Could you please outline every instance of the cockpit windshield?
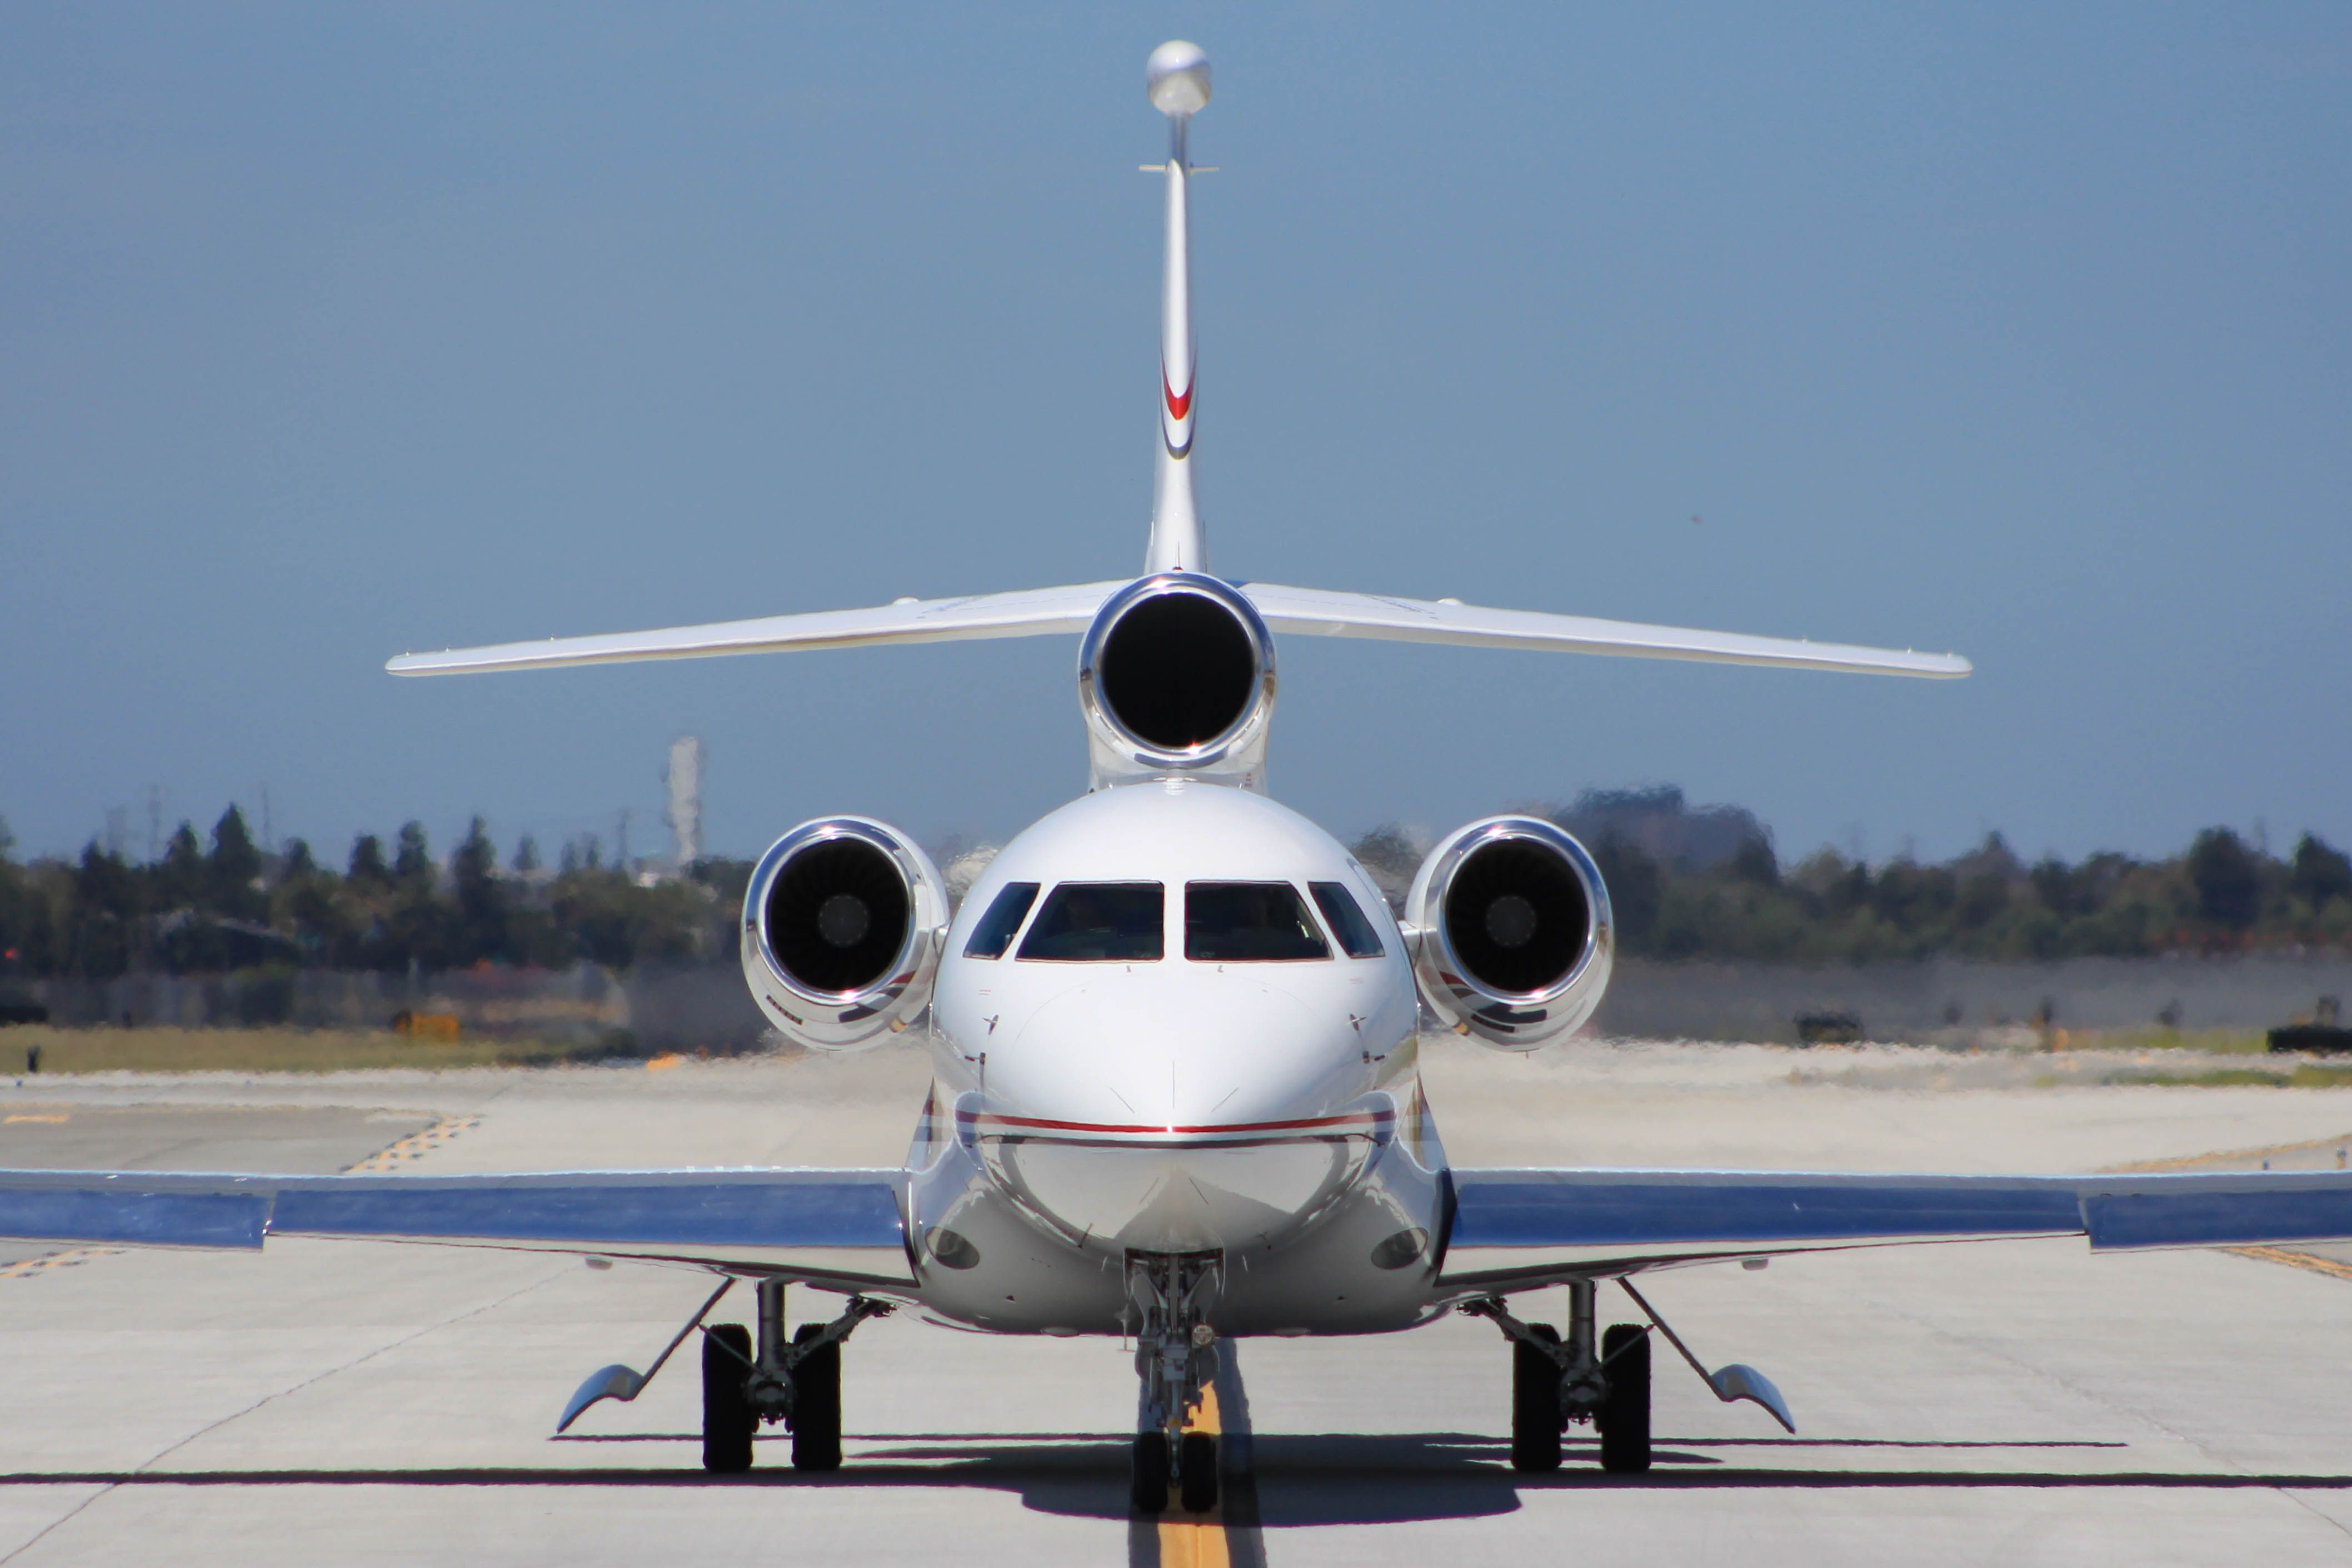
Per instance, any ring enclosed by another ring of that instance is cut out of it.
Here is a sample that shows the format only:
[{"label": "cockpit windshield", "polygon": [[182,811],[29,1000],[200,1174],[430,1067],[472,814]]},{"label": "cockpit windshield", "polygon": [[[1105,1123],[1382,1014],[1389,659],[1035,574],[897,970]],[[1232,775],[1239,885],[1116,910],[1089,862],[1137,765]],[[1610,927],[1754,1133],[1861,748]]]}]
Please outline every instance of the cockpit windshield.
[{"label": "cockpit windshield", "polygon": [[1070,962],[1150,962],[1163,959],[1164,889],[1160,882],[1067,882],[1054,888],[1020,945],[1018,959]]},{"label": "cockpit windshield", "polygon": [[1185,958],[1209,962],[1272,962],[1328,959],[1329,949],[1295,888],[1286,882],[1192,882],[1185,889]]},{"label": "cockpit windshield", "polygon": [[1013,882],[1006,885],[995,897],[974,927],[964,951],[965,957],[1000,959],[1024,920],[1039,891],[1039,884],[1033,882]]},{"label": "cockpit windshield", "polygon": [[1309,884],[1314,899],[1350,958],[1375,958],[1382,955],[1383,947],[1375,927],[1346,887],[1339,882],[1317,882]]}]

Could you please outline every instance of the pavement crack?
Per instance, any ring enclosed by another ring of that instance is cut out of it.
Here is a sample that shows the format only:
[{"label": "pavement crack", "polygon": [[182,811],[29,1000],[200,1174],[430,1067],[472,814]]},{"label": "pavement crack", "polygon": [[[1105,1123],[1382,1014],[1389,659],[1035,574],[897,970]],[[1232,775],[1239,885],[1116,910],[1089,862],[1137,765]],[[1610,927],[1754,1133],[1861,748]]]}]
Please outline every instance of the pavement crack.
[{"label": "pavement crack", "polygon": [[[238,1410],[214,1420],[163,1447],[131,1469],[131,1477],[145,1476],[177,1451],[278,1401],[352,1370],[438,1331],[496,1310],[568,1274],[568,1268],[558,1268],[494,1299],[425,1325],[342,1363],[270,1393]],[[122,1479],[105,1484],[4,1556],[0,1556],[0,1568],[14,1561],[122,1485]]]},{"label": "pavement crack", "polygon": [[[1951,1329],[1921,1315],[1873,1299],[1868,1303],[1876,1310],[1915,1324],[1937,1336],[2054,1384],[2078,1398],[2147,1426],[2196,1452],[2221,1473],[2250,1478],[2254,1472],[2152,1414],[2109,1396],[2048,1366],[2026,1360],[1996,1342]],[[2352,1529],[2283,1485],[2269,1489],[2346,1535],[2352,1535]]]}]

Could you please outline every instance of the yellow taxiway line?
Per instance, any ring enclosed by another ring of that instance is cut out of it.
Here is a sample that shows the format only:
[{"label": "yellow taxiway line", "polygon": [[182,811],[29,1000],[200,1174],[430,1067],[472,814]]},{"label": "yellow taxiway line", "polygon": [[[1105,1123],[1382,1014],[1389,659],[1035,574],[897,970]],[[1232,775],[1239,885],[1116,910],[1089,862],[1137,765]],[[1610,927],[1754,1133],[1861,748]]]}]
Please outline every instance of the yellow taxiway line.
[{"label": "yellow taxiway line", "polygon": [[404,1162],[420,1159],[454,1137],[479,1124],[480,1116],[443,1118],[426,1129],[404,1138],[363,1160],[344,1169],[344,1174],[377,1173],[399,1169]]},{"label": "yellow taxiway line", "polygon": [[2240,1165],[2246,1162],[2334,1147],[2340,1151],[2352,1146],[2352,1134],[2341,1134],[2332,1137],[2247,1149],[2132,1163],[2106,1168],[2108,1173],[2147,1173]]},{"label": "yellow taxiway line", "polygon": [[[1158,1526],[1159,1563],[1161,1568],[1230,1568],[1231,1556],[1223,1512],[1223,1486],[1218,1504],[1206,1512],[1163,1517]],[[1213,1386],[1204,1390],[1201,1406],[1186,1428],[1213,1436],[1222,1435],[1216,1393]]]},{"label": "yellow taxiway line", "polygon": [[2289,1266],[2342,1279],[2352,1280],[2352,1265],[2307,1253],[2272,1246],[2246,1246],[2225,1248],[2229,1252],[2250,1258]]}]

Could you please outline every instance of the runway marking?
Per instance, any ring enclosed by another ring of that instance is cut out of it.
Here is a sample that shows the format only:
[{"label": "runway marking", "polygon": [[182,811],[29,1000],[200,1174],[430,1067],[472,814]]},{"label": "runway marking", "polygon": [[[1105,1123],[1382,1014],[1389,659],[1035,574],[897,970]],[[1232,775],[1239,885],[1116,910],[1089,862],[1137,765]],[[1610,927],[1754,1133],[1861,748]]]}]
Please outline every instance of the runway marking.
[{"label": "runway marking", "polygon": [[12,1113],[5,1117],[5,1124],[28,1123],[61,1124],[68,1121],[70,1113]]},{"label": "runway marking", "polygon": [[445,1118],[427,1128],[402,1139],[357,1163],[345,1168],[343,1174],[378,1173],[400,1169],[404,1163],[420,1159],[459,1134],[479,1124],[480,1116]]},{"label": "runway marking", "polygon": [[[2340,1152],[2352,1144],[2352,1133],[2297,1142],[2125,1164],[2108,1168],[2114,1173],[2143,1173],[2205,1168],[2242,1166],[2257,1159],[2266,1163],[2273,1157],[2333,1148]],[[2286,1247],[2256,1244],[2218,1249],[2257,1261],[2279,1264],[2342,1279],[2352,1280],[2352,1265]]]},{"label": "runway marking", "polygon": [[[1231,1555],[1223,1516],[1223,1486],[1218,1502],[1207,1513],[1162,1518],[1159,1525],[1159,1563],[1161,1568],[1231,1568]],[[1185,1429],[1214,1436],[1222,1435],[1219,1404],[1214,1385],[1205,1388],[1201,1406]]]},{"label": "runway marking", "polygon": [[2253,1259],[2289,1266],[2342,1279],[2352,1280],[2352,1266],[2315,1255],[2271,1246],[2247,1246],[2224,1248],[2230,1253]]},{"label": "runway marking", "polygon": [[100,1257],[119,1255],[123,1249],[111,1247],[82,1247],[21,1260],[0,1268],[0,1279],[17,1279],[31,1278],[57,1268],[74,1267]]},{"label": "runway marking", "polygon": [[2145,1173],[2229,1165],[2242,1162],[2315,1150],[2352,1145],[2352,1133],[2291,1143],[2126,1163],[2105,1168],[2107,1173]]}]

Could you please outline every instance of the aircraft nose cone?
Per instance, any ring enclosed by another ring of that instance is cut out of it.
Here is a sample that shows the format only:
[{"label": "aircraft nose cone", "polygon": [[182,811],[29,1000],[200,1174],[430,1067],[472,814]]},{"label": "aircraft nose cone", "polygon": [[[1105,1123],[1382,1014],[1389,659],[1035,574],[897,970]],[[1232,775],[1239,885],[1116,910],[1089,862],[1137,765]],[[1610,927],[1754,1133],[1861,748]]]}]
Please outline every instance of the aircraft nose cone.
[{"label": "aircraft nose cone", "polygon": [[1348,1091],[1334,1077],[1335,1056],[1344,1062],[1345,1050],[1298,1000],[1266,985],[1244,982],[1177,1005],[1153,1005],[1124,987],[1080,985],[1034,1014],[1004,1057],[1013,1071],[993,1079],[1009,1099],[1026,1104],[1059,1106],[1067,1119],[1171,1131],[1290,1118],[1321,1112],[1331,1096]]},{"label": "aircraft nose cone", "polygon": [[1337,1030],[1295,998],[1251,980],[1234,983],[1160,1006],[1133,984],[1079,985],[1040,1010],[990,1069],[991,1098],[1009,1113],[985,1157],[995,1176],[1056,1227],[1121,1247],[1184,1251],[1270,1243],[1304,1227],[1360,1173],[1371,1146],[1369,1126],[1330,1124],[1358,1087],[1347,1068],[1356,1061],[1342,1017]]}]

